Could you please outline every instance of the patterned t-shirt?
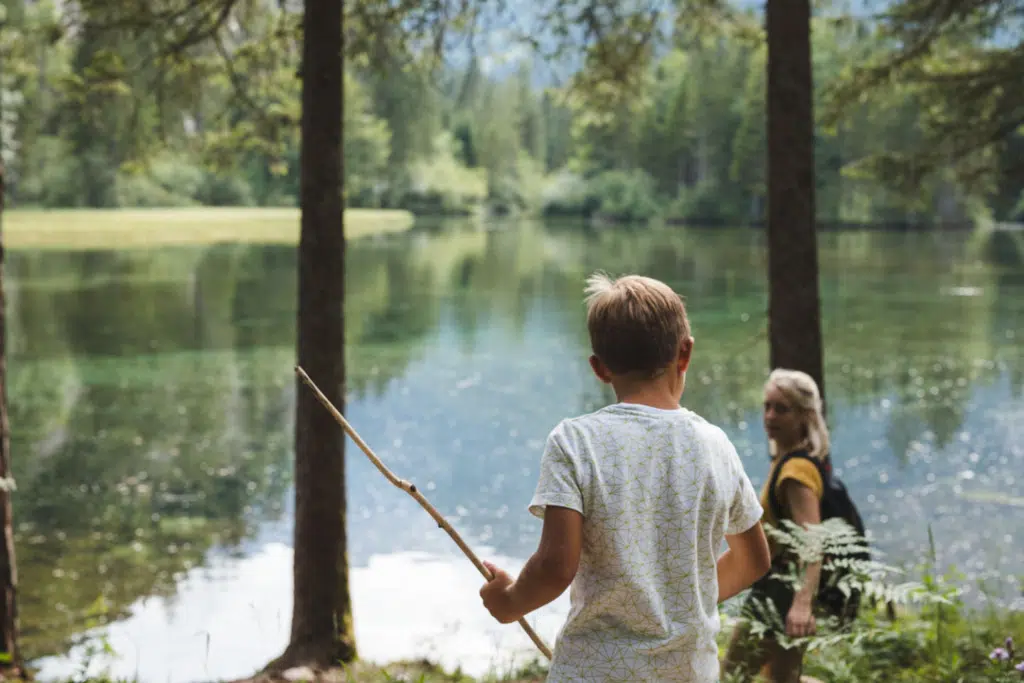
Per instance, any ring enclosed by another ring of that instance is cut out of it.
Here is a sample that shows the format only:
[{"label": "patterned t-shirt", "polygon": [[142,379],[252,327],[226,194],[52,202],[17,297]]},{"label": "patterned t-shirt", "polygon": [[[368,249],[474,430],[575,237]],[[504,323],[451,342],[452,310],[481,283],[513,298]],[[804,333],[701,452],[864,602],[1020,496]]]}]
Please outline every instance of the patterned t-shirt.
[{"label": "patterned t-shirt", "polygon": [[583,547],[579,570],[570,588],[571,612],[557,637],[548,683],[654,683],[659,682],[712,683],[718,679],[719,667],[715,637],[720,628],[716,566],[725,536],[745,532],[761,519],[763,511],[734,447],[722,430],[687,409],[666,410],[635,404],[618,403],[590,414],[561,421],[548,437],[536,491],[528,509],[541,518],[547,505],[576,509],[584,515]]}]

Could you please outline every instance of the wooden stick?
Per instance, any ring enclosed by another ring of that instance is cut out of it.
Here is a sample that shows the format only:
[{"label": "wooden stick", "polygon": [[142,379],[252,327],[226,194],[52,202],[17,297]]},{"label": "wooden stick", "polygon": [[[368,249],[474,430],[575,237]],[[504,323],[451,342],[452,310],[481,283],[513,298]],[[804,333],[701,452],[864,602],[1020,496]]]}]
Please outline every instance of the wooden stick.
[{"label": "wooden stick", "polygon": [[[295,371],[299,376],[312,390],[318,399],[332,415],[350,437],[391,484],[405,491],[419,503],[437,523],[440,528],[444,529],[484,577],[489,581],[493,578],[491,573],[467,545],[456,531],[420,492],[414,484],[398,477],[385,466],[344,417],[323,393],[300,366],[296,366]],[[539,650],[550,660],[552,656],[551,651],[523,617],[517,621]]]}]

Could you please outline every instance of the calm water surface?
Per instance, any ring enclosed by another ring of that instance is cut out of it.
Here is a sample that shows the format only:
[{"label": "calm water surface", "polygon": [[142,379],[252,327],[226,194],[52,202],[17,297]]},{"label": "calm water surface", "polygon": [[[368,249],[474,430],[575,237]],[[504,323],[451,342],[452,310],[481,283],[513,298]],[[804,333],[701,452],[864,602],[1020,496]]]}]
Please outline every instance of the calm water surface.
[{"label": "calm water surface", "polygon": [[[24,644],[47,677],[72,673],[100,634],[117,653],[110,670],[148,683],[207,681],[250,674],[286,644],[290,615],[295,252],[287,247],[223,246],[116,252],[12,252],[8,269],[11,424],[18,491],[15,506]],[[584,276],[593,269],[643,272],[666,280],[688,297],[697,344],[684,403],[727,429],[758,487],[767,473],[766,444],[759,420],[760,388],[766,373],[764,254],[760,233],[744,230],[598,230],[519,224],[483,230],[453,226],[353,244],[349,262],[350,421],[395,471],[417,483],[479,552],[517,570],[535,546],[540,524],[527,513],[544,437],[561,417],[597,408],[611,397],[589,374],[581,292]],[[897,564],[914,566],[925,558],[929,525],[938,541],[940,566],[956,565],[975,598],[984,590],[1008,601],[1019,599],[1024,568],[1024,352],[1024,237],[1008,233],[995,236],[846,233],[822,235],[822,292],[834,456],[880,548]],[[506,665],[532,647],[516,626],[497,626],[479,605],[477,572],[415,502],[393,489],[349,443],[349,528],[356,633],[362,657],[383,660],[425,655],[474,673]],[[565,596],[530,619],[550,643],[569,606]]]}]

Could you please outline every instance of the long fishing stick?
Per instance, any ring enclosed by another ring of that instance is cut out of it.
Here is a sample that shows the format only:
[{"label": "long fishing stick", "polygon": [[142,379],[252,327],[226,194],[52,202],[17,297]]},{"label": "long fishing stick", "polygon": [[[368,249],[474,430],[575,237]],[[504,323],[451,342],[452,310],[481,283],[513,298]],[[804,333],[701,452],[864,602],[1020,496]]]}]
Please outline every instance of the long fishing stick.
[{"label": "long fishing stick", "polygon": [[[455,530],[420,492],[415,485],[398,477],[385,466],[349,423],[300,366],[296,366],[295,371],[299,376],[312,390],[318,399],[371,461],[390,483],[411,495],[449,535],[485,578],[489,581],[494,577]],[[550,660],[553,654],[523,617],[517,621],[539,650]]]}]

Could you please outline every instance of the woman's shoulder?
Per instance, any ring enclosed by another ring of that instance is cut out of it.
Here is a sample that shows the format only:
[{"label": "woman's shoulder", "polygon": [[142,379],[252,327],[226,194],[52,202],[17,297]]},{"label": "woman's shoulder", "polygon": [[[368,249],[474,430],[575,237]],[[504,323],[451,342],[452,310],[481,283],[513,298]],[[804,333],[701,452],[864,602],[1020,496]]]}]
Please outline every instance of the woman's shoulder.
[{"label": "woman's shoulder", "polygon": [[794,480],[809,487],[820,497],[824,488],[824,482],[819,467],[820,463],[805,450],[790,453],[786,458],[779,473],[776,486],[780,484],[783,480],[790,479]]}]

